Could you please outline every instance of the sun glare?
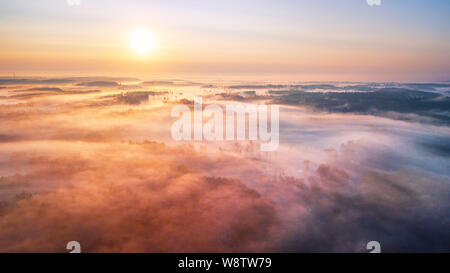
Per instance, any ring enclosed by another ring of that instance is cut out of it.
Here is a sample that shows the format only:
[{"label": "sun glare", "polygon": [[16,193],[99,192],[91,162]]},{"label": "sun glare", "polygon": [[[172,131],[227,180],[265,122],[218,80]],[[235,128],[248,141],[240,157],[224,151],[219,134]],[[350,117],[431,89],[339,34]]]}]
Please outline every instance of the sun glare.
[{"label": "sun glare", "polygon": [[134,30],[133,30],[130,36],[130,45],[133,50],[137,53],[143,55],[145,55],[149,53],[154,49],[155,45],[155,41],[154,37],[152,33],[144,29],[136,29]]}]

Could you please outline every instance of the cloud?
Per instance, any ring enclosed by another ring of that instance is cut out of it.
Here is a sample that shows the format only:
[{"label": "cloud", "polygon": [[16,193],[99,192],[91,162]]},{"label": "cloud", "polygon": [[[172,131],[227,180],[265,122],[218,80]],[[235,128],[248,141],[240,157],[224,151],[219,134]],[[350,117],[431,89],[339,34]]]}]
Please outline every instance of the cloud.
[{"label": "cloud", "polygon": [[[273,176],[263,175],[266,167],[262,159],[250,159],[244,151],[234,155],[222,154],[214,160],[215,154],[197,151],[189,146],[168,147],[159,142],[109,144],[107,147],[75,144],[60,144],[66,147],[65,154],[51,153],[45,156],[34,157],[26,154],[21,155],[33,171],[27,175],[0,180],[0,185],[6,187],[14,181],[26,181],[27,187],[16,187],[12,195],[27,198],[17,198],[2,210],[0,221],[0,252],[65,252],[65,244],[74,239],[81,243],[85,252],[240,252],[244,251],[317,252],[363,252],[366,241],[375,240],[381,241],[384,251],[448,251],[447,203],[443,201],[450,189],[446,182],[427,178],[413,172],[386,173],[360,166],[355,177],[355,168],[348,170],[337,162],[317,165],[305,161],[305,176],[298,178],[283,175]],[[364,151],[356,144],[350,144],[337,152],[345,161]],[[76,155],[81,146],[86,154],[82,158]],[[245,183],[232,176],[245,177]],[[222,178],[226,172],[230,178]]]},{"label": "cloud", "polygon": [[104,81],[108,82],[109,81],[124,82],[139,81],[139,78],[127,77],[78,77],[56,78],[6,78],[2,77],[4,78],[0,78],[0,85],[16,85],[14,84],[23,85],[64,85],[78,83],[83,83],[99,81]]},{"label": "cloud", "polygon": [[106,87],[116,87],[120,86],[117,82],[111,81],[93,81],[89,82],[85,82],[77,83],[77,86],[83,86]]},{"label": "cloud", "polygon": [[149,97],[167,95],[168,93],[169,92],[164,92],[142,91],[137,91],[135,92],[128,92],[114,95],[104,96],[107,98],[114,98],[115,102],[116,103],[121,104],[138,105],[149,101]]},{"label": "cloud", "polygon": [[154,80],[152,81],[146,81],[142,82],[142,85],[149,86],[155,86],[172,87],[176,87],[193,86],[197,86],[201,85],[200,83],[192,82],[193,81],[176,80],[172,81],[162,80]]},{"label": "cloud", "polygon": [[265,85],[234,85],[228,86],[228,88],[233,89],[268,89],[266,88],[275,89],[285,88],[288,86],[284,85],[280,85],[269,84]]},{"label": "cloud", "polygon": [[41,87],[37,88],[32,88],[24,90],[25,91],[49,91],[58,92],[62,92],[64,91],[60,88],[52,87]]},{"label": "cloud", "polygon": [[209,89],[212,88],[217,88],[217,86],[212,84],[205,84],[207,85],[202,85],[201,88]]},{"label": "cloud", "polygon": [[238,89],[256,89],[263,92],[243,93],[225,92],[214,95],[218,99],[235,100],[248,102],[260,100],[270,101],[275,104],[294,105],[308,107],[317,110],[338,113],[352,113],[376,115],[396,119],[420,122],[446,125],[450,124],[450,99],[446,84],[427,84],[371,83],[363,84],[307,84],[285,85],[263,85],[251,86],[239,85],[234,87]]},{"label": "cloud", "polygon": [[[261,153],[256,142],[200,142],[174,143],[170,137],[170,110],[173,104],[165,102],[164,98],[190,103],[190,93],[175,96],[170,92],[141,91],[125,92],[112,91],[88,94],[72,94],[32,100],[25,98],[2,105],[0,115],[0,252],[67,252],[65,246],[68,241],[80,241],[84,252],[248,252],[365,252],[365,243],[373,240],[380,241],[383,251],[432,252],[449,251],[448,180],[448,126],[441,122],[436,124],[400,121],[372,115],[371,110],[359,115],[352,111],[343,114],[335,108],[345,102],[350,109],[378,103],[377,96],[386,95],[393,101],[384,102],[383,107],[400,107],[403,103],[421,105],[434,105],[440,94],[424,93],[398,85],[376,84],[336,84],[320,83],[289,89],[239,90],[210,98],[250,102],[280,101],[280,147],[276,153]],[[351,93],[321,92],[319,88],[339,90],[351,87],[358,89],[374,89],[382,91],[376,95],[373,90]],[[67,85],[37,85],[26,89],[53,88],[69,91]],[[425,117],[423,113],[404,111],[413,120]],[[308,104],[327,111],[310,110]]]},{"label": "cloud", "polygon": [[66,78],[46,79],[42,79],[24,78],[12,79],[8,79],[2,78],[4,79],[0,79],[0,85],[22,84],[28,84],[26,85],[33,84],[66,84],[71,83],[75,81],[74,79]]},{"label": "cloud", "polygon": [[[85,252],[171,252],[198,251],[202,252],[217,251],[254,251],[261,248],[272,235],[272,229],[278,225],[276,206],[258,193],[236,180],[201,176],[194,170],[167,160],[172,156],[163,156],[167,153],[172,154],[171,150],[151,143],[147,143],[142,146],[135,146],[132,150],[144,149],[139,154],[147,153],[147,160],[117,160],[112,157],[106,162],[99,165],[90,159],[88,165],[82,165],[78,168],[68,167],[74,164],[69,161],[38,158],[33,162],[46,170],[50,162],[56,163],[61,177],[77,176],[72,181],[79,180],[50,194],[42,193],[19,201],[13,206],[6,208],[0,220],[0,251],[15,252],[63,252],[67,241],[76,240],[81,243]],[[49,176],[48,181],[57,180],[53,172],[46,173],[40,170],[40,177]],[[188,151],[177,149],[177,156],[187,157]],[[17,234],[26,234],[26,239],[20,239]]]},{"label": "cloud", "polygon": [[87,94],[88,94],[100,92],[100,90],[64,90],[58,87],[33,87],[35,88],[23,89],[22,89],[10,91],[12,93],[18,93],[20,94],[10,95],[5,98],[21,99],[24,99],[34,97],[46,96],[63,95]]}]

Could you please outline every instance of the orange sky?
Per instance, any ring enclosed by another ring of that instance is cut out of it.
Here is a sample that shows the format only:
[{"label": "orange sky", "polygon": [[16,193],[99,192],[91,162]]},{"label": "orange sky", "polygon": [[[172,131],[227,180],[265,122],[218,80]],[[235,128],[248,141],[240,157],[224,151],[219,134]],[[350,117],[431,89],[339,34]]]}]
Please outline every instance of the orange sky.
[{"label": "orange sky", "polygon": [[[432,80],[448,80],[450,68],[450,54],[448,37],[445,32],[449,20],[436,15],[440,9],[449,7],[445,2],[430,7],[427,3],[406,5],[384,3],[379,7],[368,6],[364,1],[351,1],[342,7],[330,1],[313,1],[322,3],[283,1],[277,4],[251,1],[241,5],[219,1],[214,4],[200,1],[194,5],[167,3],[159,1],[130,1],[118,3],[103,1],[81,2],[80,6],[70,6],[63,1],[56,2],[48,0],[33,4],[20,0],[13,3],[1,1],[0,6],[2,17],[0,21],[0,75],[9,76],[15,73],[19,75],[91,75],[117,74],[143,77],[187,75],[210,75],[226,77],[247,77],[301,80],[423,81]],[[136,28],[143,28],[154,33],[157,46],[147,55],[138,55],[129,45],[129,34]]]}]

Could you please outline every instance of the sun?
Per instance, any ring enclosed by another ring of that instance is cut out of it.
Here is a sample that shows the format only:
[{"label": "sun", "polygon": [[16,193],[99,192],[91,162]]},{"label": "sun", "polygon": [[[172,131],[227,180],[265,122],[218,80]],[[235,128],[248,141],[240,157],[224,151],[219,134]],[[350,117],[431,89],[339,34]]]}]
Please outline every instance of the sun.
[{"label": "sun", "polygon": [[154,49],[155,45],[155,39],[152,33],[144,29],[136,29],[131,32],[130,37],[130,45],[133,50],[137,53],[142,55],[146,55],[152,51]]}]

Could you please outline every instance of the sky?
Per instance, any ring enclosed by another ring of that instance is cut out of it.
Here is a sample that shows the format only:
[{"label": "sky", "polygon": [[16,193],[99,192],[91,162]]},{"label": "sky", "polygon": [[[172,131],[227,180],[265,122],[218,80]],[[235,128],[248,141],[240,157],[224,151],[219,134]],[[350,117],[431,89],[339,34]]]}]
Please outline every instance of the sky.
[{"label": "sky", "polygon": [[[125,1],[86,0],[70,0],[0,0],[0,75],[52,76],[59,75],[112,75],[137,76],[148,78],[159,76],[173,77],[182,76],[226,77],[244,79],[298,80],[309,81],[450,81],[450,2],[446,0],[421,1],[417,0],[382,0],[380,6],[369,6],[365,0],[275,1],[258,0],[236,1],[207,0],[179,1],[130,0]],[[145,55],[137,53],[130,45],[130,34],[138,28],[152,33],[155,41],[151,52]]]}]

